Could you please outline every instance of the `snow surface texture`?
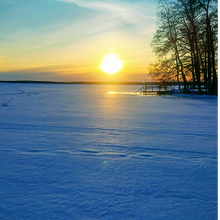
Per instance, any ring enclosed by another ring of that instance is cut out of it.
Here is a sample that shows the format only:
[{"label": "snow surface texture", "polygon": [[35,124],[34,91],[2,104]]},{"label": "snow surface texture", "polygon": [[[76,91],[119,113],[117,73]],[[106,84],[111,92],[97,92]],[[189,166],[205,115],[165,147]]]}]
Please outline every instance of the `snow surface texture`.
[{"label": "snow surface texture", "polygon": [[[70,85],[32,84],[2,84],[0,86],[0,180],[0,219],[60,219],[155,219],[167,220],[174,219],[194,220],[217,219],[217,99],[201,99],[167,96],[139,96],[128,93],[138,90],[137,86]],[[118,93],[108,94],[113,91]]]}]

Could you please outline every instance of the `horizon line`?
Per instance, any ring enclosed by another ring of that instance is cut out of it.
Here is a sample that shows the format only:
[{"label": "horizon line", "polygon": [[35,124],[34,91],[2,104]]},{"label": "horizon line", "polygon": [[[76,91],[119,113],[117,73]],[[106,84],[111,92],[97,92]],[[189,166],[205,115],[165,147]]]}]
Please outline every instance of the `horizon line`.
[{"label": "horizon line", "polygon": [[[80,81],[65,82],[59,81],[48,81],[30,80],[0,80],[0,83],[28,83],[50,84],[83,84],[106,85],[141,85],[145,84],[152,85],[159,84],[162,82],[147,82],[149,81],[143,82],[98,82]],[[161,84],[172,85],[182,85],[185,83],[181,82],[164,82]],[[194,83],[192,82],[187,82],[187,85],[191,85]],[[202,81],[201,84],[203,84]]]}]

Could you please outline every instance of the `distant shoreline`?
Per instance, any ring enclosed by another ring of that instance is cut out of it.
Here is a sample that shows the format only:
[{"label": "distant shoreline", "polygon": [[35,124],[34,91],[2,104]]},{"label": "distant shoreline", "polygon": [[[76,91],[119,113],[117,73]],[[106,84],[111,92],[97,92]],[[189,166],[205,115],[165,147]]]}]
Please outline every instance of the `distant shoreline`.
[{"label": "distant shoreline", "polygon": [[26,80],[19,80],[5,81],[1,81],[0,79],[0,83],[31,83],[35,84],[33,83],[40,84],[90,84],[99,85],[97,84],[104,85],[143,85],[143,82],[86,82],[82,81],[72,82],[65,82],[49,81],[42,81]]},{"label": "distant shoreline", "polygon": [[[142,85],[145,83],[143,82],[85,82],[81,81],[75,82],[66,82],[48,81],[43,81],[25,80],[8,80],[6,81],[0,80],[0,83],[22,83],[39,84],[79,84],[96,85]],[[171,85],[183,85],[183,82],[177,83],[179,82],[167,82],[162,84]],[[161,83],[157,82],[146,82],[146,85],[158,85]],[[189,85],[190,85],[194,84],[191,82],[186,83]]]}]

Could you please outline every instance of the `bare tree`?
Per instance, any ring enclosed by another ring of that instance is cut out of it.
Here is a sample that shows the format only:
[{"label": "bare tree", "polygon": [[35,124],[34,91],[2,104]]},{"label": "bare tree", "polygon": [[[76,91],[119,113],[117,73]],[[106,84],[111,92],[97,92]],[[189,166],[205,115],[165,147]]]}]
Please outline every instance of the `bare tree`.
[{"label": "bare tree", "polygon": [[[217,88],[217,73],[216,69],[217,57],[217,28],[218,24],[217,13],[217,0],[159,0],[158,15],[158,25],[151,44],[158,60],[157,63],[151,65],[151,75],[156,79],[169,78],[173,78],[173,72],[175,68],[176,81],[180,82],[180,81],[184,82],[184,89],[186,89],[187,81],[192,81],[199,90],[201,90],[201,83],[204,84],[209,92],[214,92]],[[166,68],[167,74],[163,73]],[[162,68],[162,65],[166,65]]]}]

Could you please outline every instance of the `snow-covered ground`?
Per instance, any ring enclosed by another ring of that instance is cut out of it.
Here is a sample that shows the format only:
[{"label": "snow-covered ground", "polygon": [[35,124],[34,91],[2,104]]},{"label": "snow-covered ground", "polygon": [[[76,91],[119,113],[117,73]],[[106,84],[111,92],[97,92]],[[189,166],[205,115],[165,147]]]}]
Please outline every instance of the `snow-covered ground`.
[{"label": "snow-covered ground", "polygon": [[139,86],[69,85],[35,84],[8,84],[0,83],[0,219],[8,220],[19,219],[121,219],[156,219],[201,220],[217,218],[217,99],[176,97],[172,96],[139,96],[132,93],[137,90]]}]

